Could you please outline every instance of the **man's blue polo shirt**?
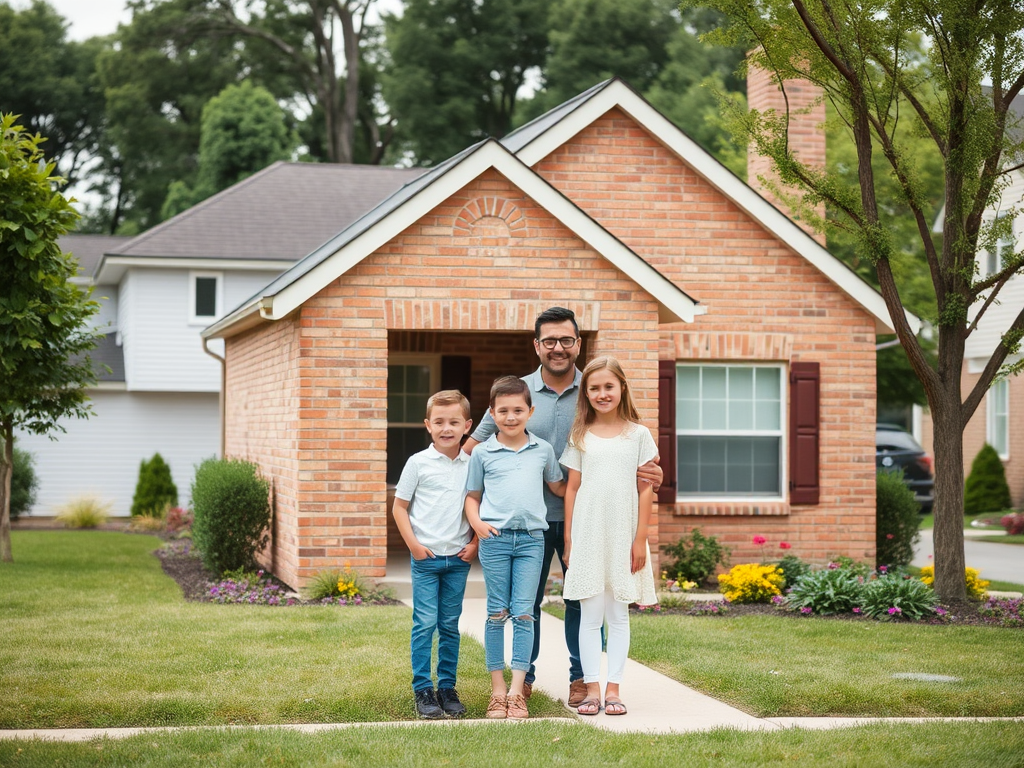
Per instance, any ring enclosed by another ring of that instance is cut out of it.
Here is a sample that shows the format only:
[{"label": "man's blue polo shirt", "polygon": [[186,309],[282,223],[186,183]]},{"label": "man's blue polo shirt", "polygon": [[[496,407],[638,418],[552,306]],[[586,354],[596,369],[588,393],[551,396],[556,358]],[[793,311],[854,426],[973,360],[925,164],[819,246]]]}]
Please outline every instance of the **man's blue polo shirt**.
[{"label": "man's blue polo shirt", "polygon": [[517,451],[500,444],[495,434],[474,449],[470,459],[466,489],[470,492],[483,491],[480,510],[480,519],[499,529],[544,530],[548,528],[543,492],[546,482],[562,481],[562,472],[553,448],[545,441],[529,433],[529,442]]},{"label": "man's blue polo shirt", "polygon": [[[564,451],[574,419],[578,393],[582,375],[580,370],[576,368],[573,384],[560,394],[548,387],[542,379],[542,367],[533,373],[520,378],[530,386],[532,401],[535,411],[528,424],[529,433],[544,440],[551,445],[557,458]],[[550,492],[545,485],[543,491],[548,523],[564,521],[564,500]],[[472,435],[473,439],[482,444],[498,430],[488,410]],[[564,470],[563,479],[567,479],[568,471]]]}]

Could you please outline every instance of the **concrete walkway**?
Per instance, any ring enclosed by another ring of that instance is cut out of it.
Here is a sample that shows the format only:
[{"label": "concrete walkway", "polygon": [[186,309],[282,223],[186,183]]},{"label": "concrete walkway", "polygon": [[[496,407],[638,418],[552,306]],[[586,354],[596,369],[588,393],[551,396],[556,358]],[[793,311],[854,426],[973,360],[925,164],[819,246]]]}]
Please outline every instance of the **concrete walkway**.
[{"label": "concrete walkway", "polygon": [[[977,536],[988,535],[999,535],[999,531],[981,531],[977,529],[966,529],[964,545],[966,565],[978,569],[982,579],[992,579],[1024,585],[1024,546],[974,540]],[[921,530],[921,537],[915,549],[915,555],[912,564],[918,567],[933,565],[934,541],[932,529]]]}]

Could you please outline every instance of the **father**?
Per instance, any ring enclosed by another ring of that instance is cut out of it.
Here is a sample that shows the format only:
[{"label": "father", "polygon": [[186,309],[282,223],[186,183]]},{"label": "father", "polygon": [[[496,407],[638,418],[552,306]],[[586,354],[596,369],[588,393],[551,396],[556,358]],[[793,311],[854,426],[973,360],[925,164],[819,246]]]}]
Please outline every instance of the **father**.
[{"label": "father", "polygon": [[[521,378],[530,386],[535,410],[528,424],[528,431],[551,444],[557,457],[565,449],[575,413],[582,372],[574,365],[580,352],[580,334],[573,310],[553,306],[536,317],[534,347],[541,366],[534,372]],[[541,605],[553,556],[557,553],[564,576],[566,568],[564,560],[564,501],[544,487],[544,496],[547,508],[548,529],[545,533],[544,559],[534,607],[534,619],[539,622]],[[579,653],[580,605],[578,601],[566,600],[564,628],[570,663],[568,705],[575,708],[584,700],[586,693]],[[477,444],[488,439],[496,430],[493,420],[488,412],[462,448],[469,454]],[[659,486],[664,476],[656,459],[637,470],[638,478]],[[530,670],[525,678],[524,695],[529,698],[535,678],[535,664],[540,648],[540,631],[535,631]],[[567,478],[568,472],[563,468],[563,475]]]}]

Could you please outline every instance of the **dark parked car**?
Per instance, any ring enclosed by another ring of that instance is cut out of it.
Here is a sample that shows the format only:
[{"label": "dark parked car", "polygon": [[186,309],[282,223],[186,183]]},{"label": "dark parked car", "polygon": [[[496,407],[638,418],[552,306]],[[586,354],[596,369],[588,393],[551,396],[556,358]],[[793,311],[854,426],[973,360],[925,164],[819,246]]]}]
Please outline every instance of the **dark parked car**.
[{"label": "dark parked car", "polygon": [[900,427],[892,424],[876,424],[876,468],[885,471],[894,471],[903,468],[905,482],[914,493],[916,499],[921,505],[921,513],[928,513],[932,511],[934,497],[933,492],[934,485],[933,460],[923,449],[913,436]]}]

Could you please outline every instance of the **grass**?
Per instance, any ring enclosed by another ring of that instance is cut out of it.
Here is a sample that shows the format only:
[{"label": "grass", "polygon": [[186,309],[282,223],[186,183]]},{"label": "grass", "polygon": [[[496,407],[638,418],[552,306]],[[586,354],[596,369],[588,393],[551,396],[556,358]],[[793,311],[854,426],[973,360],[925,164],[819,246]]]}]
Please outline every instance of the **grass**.
[{"label": "grass", "polygon": [[906,767],[1008,768],[1020,765],[1024,747],[1024,730],[1019,723],[940,723],[909,725],[880,724],[834,731],[785,730],[765,732],[719,731],[682,735],[614,734],[567,720],[516,724],[479,724],[451,727],[440,725],[411,728],[368,726],[355,733],[342,731],[301,734],[278,729],[234,731],[213,730],[141,735],[119,741],[105,740],[76,744],[35,741],[0,741],[0,764],[12,768],[144,765],[153,768],[199,765],[215,768],[245,768],[256,765],[299,767],[382,765],[397,766],[459,765],[468,768],[491,768],[496,762],[521,768],[568,764],[648,766],[684,765],[694,768],[756,768],[783,764],[814,768]]},{"label": "grass", "polygon": [[1016,534],[1014,535],[992,536],[985,536],[973,537],[973,540],[1015,545],[1024,545],[1024,535],[1020,534]]},{"label": "grass", "polygon": [[[414,718],[408,645],[412,611],[405,607],[270,607],[185,603],[176,584],[162,572],[158,560],[150,554],[160,543],[156,537],[92,531],[16,531],[11,535],[15,563],[0,565],[0,605],[4,639],[0,652],[0,729],[25,728],[306,723],[405,720]],[[480,644],[464,638],[459,668],[459,689],[471,716],[483,717],[490,688]],[[531,713],[542,717],[566,714],[560,704],[539,693],[531,699]]]},{"label": "grass", "polygon": [[[987,529],[998,531],[1004,530],[999,523],[1000,517],[1008,513],[1004,512],[1002,513],[985,513],[974,515],[966,515],[964,519],[964,529],[972,528],[971,522],[989,520],[991,524],[974,528],[972,530]],[[919,530],[934,529],[934,513],[919,516]]]},{"label": "grass", "polygon": [[[944,626],[885,623],[868,620],[828,620],[774,616],[745,616],[714,618],[648,614],[634,616],[631,625],[631,657],[673,678],[757,716],[1024,716],[1024,666],[1019,663],[1022,635],[1019,630],[980,626]],[[930,683],[892,678],[893,674],[907,672],[933,673],[958,677],[957,683]]]}]

